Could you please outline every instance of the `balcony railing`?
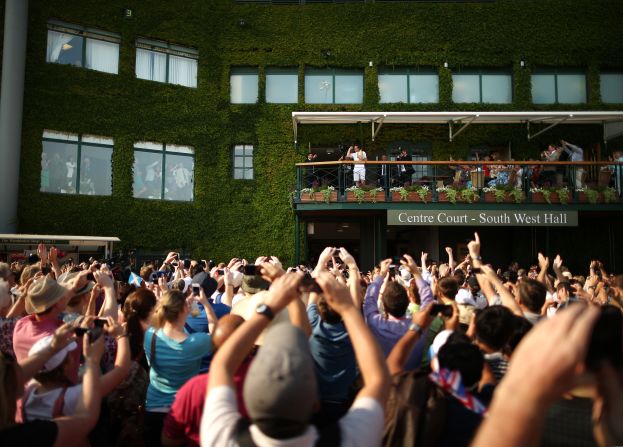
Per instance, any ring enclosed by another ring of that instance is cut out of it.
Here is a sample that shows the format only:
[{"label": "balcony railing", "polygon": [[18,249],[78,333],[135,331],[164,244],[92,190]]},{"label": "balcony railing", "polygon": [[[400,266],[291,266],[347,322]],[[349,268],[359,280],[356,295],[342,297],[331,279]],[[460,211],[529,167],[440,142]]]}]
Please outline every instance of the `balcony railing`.
[{"label": "balcony railing", "polygon": [[[553,203],[583,202],[590,203],[611,203],[620,201],[623,194],[623,162],[578,162],[500,161],[487,162],[475,161],[332,161],[332,162],[296,163],[297,184],[295,199],[297,203],[314,202],[319,203],[342,202],[413,201],[436,202],[478,202]],[[363,175],[365,180],[356,182]]]}]

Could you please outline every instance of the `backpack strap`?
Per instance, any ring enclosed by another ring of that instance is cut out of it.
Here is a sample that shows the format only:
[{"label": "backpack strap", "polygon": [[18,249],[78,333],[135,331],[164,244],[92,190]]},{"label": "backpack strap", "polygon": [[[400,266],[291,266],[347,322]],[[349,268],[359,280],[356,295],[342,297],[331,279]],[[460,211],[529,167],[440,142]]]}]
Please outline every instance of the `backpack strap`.
[{"label": "backpack strap", "polygon": [[241,447],[257,447],[251,436],[249,428],[251,424],[250,421],[244,418],[239,418],[234,428],[233,434],[233,438],[237,444]]},{"label": "backpack strap", "polygon": [[52,412],[52,419],[57,418],[63,416],[63,411],[65,399],[65,395],[67,390],[67,387],[63,387],[61,391],[54,404],[54,406]]},{"label": "backpack strap", "polygon": [[22,419],[22,423],[24,423],[28,421],[26,411],[26,405],[32,394],[35,390],[36,386],[32,385],[31,385],[26,388],[26,390],[24,396],[22,397],[21,414]]}]

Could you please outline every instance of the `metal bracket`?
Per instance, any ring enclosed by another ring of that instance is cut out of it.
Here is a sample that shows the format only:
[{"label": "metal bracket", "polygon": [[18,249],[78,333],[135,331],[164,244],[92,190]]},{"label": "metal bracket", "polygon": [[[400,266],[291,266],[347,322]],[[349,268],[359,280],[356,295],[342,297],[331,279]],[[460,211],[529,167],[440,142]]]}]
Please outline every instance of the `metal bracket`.
[{"label": "metal bracket", "polygon": [[538,136],[542,134],[552,128],[562,123],[574,115],[569,115],[569,116],[561,118],[557,120],[548,126],[531,135],[530,132],[530,122],[539,122],[544,120],[548,118],[539,119],[535,120],[531,120],[527,121],[527,137],[529,141]]},{"label": "metal bracket", "polygon": [[[385,120],[386,114],[382,117],[371,121],[372,127],[372,141],[375,141],[375,139],[379,132],[383,124],[384,118]],[[375,123],[378,123],[378,128],[377,126],[375,130]]]},{"label": "metal bracket", "polygon": [[448,122],[449,126],[449,141],[452,142],[454,138],[462,133],[479,115],[475,115],[471,117],[470,117],[456,133],[453,133],[453,124],[454,122],[463,123],[464,118],[459,118]]},{"label": "metal bracket", "polygon": [[297,144],[298,132],[298,124],[296,119],[293,115],[292,120],[293,125],[294,141],[295,145]]}]

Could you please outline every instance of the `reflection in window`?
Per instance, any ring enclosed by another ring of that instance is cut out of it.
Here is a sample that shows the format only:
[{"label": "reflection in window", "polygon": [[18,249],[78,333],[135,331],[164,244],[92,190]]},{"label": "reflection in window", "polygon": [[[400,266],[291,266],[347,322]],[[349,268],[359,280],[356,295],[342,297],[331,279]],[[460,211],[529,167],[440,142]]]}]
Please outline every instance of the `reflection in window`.
[{"label": "reflection in window", "polygon": [[164,42],[138,38],[136,42],[136,78],[185,86],[195,88],[197,87],[197,66],[198,52],[194,49],[175,45]]},{"label": "reflection in window", "polygon": [[245,67],[232,67],[230,77],[230,91],[231,103],[235,104],[252,103],[256,103],[258,100],[258,80],[259,80],[257,68]]},{"label": "reflection in window", "polygon": [[40,191],[65,194],[102,195],[112,195],[112,168],[111,161],[113,146],[113,142],[111,138],[86,135],[82,136],[46,130],[43,134],[43,148],[41,162],[41,172]]},{"label": "reflection in window", "polygon": [[253,163],[253,145],[239,144],[241,145],[235,145],[233,151],[233,175],[234,179],[241,179],[250,180],[254,178]]},{"label": "reflection in window", "polygon": [[623,73],[602,73],[600,76],[600,80],[601,100],[605,103],[623,103]]},{"label": "reflection in window", "polygon": [[100,30],[71,25],[60,22],[52,21],[48,24],[48,35],[46,57],[46,62],[78,66],[98,71],[117,74],[119,59],[119,35]]},{"label": "reflection in window", "polygon": [[194,188],[194,151],[192,147],[148,142],[139,142],[134,145],[134,176],[133,194],[134,198],[158,199],[181,201],[192,201]]},{"label": "reflection in window", "polygon": [[395,103],[399,102],[410,103],[436,103],[439,101],[438,96],[438,74],[432,71],[418,71],[411,69],[402,69],[392,70],[386,69],[379,72],[378,81],[381,103]]},{"label": "reflection in window", "polygon": [[584,73],[567,71],[561,72],[554,70],[538,70],[533,73],[531,78],[532,86],[532,102],[535,104],[578,104],[587,102],[586,77]]},{"label": "reflection in window", "polygon": [[452,100],[456,103],[488,103],[507,104],[512,102],[512,78],[510,74],[502,72],[488,71],[481,71],[467,72],[457,73],[452,75],[453,85]]},{"label": "reflection in window", "polygon": [[298,70],[295,68],[290,69],[286,68],[266,68],[266,103],[298,103]]},{"label": "reflection in window", "polygon": [[319,69],[307,68],[305,74],[305,102],[313,104],[358,104],[363,102],[363,72],[358,70]]}]

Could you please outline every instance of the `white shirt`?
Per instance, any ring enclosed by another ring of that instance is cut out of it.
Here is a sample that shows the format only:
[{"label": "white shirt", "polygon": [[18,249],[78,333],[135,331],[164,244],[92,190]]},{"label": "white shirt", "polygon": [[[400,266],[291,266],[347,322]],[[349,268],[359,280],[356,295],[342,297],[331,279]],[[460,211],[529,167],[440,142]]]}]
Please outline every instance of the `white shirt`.
[{"label": "white shirt", "polygon": [[[38,383],[33,380],[27,385],[24,395],[29,397],[23,403],[27,420],[32,421],[38,419],[51,420],[55,404],[60,395],[62,388],[53,389],[53,390],[41,393],[34,391],[34,388],[38,387]],[[64,398],[63,408],[62,412],[64,416],[70,416],[74,414],[78,403],[82,394],[82,385],[77,385],[67,388]]]},{"label": "white shirt", "polygon": [[[200,429],[201,446],[232,447],[239,447],[233,438],[235,425],[241,417],[237,409],[236,397],[234,389],[228,386],[221,386],[211,390],[206,399]],[[339,420],[341,432],[341,447],[353,447],[380,446],[384,425],[384,414],[383,409],[379,402],[369,397],[363,397],[355,400],[348,413]],[[271,438],[262,433],[257,426],[251,425],[249,429],[253,442],[259,447],[313,447],[318,435],[315,427],[310,425],[304,433],[298,437],[285,440]]]},{"label": "white shirt", "polygon": [[[352,153],[351,156],[352,157],[354,161],[363,161],[367,160],[367,156],[365,152],[362,151],[362,157],[358,156],[359,152]],[[365,170],[365,165],[361,164],[355,164],[354,166],[354,170]]]}]

